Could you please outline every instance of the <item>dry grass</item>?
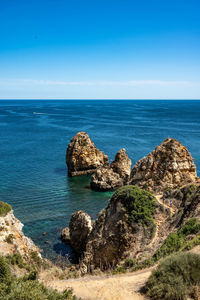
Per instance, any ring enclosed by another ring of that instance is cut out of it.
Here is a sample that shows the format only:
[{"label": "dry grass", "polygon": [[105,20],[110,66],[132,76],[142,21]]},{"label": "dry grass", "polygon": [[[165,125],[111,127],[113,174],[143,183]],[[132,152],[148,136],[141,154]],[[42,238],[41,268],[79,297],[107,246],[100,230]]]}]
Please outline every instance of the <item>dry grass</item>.
[{"label": "dry grass", "polygon": [[150,268],[149,270],[126,274],[109,277],[103,276],[104,277],[91,276],[70,280],[54,280],[45,284],[52,287],[58,290],[58,291],[62,291],[68,287],[72,288],[75,295],[84,299],[91,300],[95,299],[98,300],[113,300],[111,299],[120,300],[142,300],[146,299],[143,295],[139,294],[139,289],[143,286],[151,273]]}]

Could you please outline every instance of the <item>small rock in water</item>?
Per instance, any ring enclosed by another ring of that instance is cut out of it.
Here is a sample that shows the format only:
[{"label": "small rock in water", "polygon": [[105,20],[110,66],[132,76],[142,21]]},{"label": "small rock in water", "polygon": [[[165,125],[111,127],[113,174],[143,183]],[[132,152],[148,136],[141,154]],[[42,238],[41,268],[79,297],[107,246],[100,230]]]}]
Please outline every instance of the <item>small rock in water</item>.
[{"label": "small rock in water", "polygon": [[70,235],[69,228],[67,227],[65,228],[63,228],[61,232],[61,237],[60,237],[62,242],[65,243],[67,243],[67,245],[70,241]]}]

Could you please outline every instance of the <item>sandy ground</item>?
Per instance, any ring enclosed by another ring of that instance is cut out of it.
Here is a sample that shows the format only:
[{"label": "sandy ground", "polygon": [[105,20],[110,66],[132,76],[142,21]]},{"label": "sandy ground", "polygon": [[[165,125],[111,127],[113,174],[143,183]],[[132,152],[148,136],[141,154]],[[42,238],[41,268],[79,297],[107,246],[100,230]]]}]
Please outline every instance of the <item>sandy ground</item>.
[{"label": "sandy ground", "polygon": [[117,275],[108,277],[105,276],[101,277],[93,276],[89,276],[82,278],[66,280],[54,280],[45,284],[49,286],[58,290],[58,291],[62,291],[67,288],[72,288],[75,295],[85,300],[121,300],[145,300],[145,297],[139,293],[140,288],[142,287],[150,275],[152,270],[152,269],[145,270],[121,275]]}]

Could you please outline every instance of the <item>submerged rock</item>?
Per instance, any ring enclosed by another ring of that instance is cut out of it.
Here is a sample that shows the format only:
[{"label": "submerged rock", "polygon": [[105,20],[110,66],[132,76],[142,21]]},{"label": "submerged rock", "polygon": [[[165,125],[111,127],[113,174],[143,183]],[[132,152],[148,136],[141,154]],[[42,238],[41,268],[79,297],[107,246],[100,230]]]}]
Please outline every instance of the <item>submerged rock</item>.
[{"label": "submerged rock", "polygon": [[135,184],[143,188],[156,191],[162,190],[170,187],[171,188],[184,185],[196,181],[197,177],[196,171],[196,167],[190,153],[185,146],[175,139],[168,138],[159,146],[158,146],[147,156],[138,161],[133,168],[131,173],[131,177],[130,184]]},{"label": "submerged rock", "polygon": [[84,132],[79,132],[72,138],[68,146],[66,156],[66,163],[68,167],[68,172],[69,176],[75,176],[80,175],[89,174],[95,171],[98,167],[103,166],[107,166],[109,165],[108,160],[108,156],[104,154],[105,153],[99,150],[98,150],[87,134]]},{"label": "submerged rock", "polygon": [[130,176],[131,168],[131,161],[126,153],[126,149],[120,149],[122,150],[118,151],[115,157],[115,160],[111,163],[110,167],[104,168],[106,167],[101,167],[99,168],[92,174],[91,179],[91,187],[92,189],[101,191],[114,190],[122,186],[127,183]]},{"label": "submerged rock", "polygon": [[92,229],[92,224],[91,217],[86,213],[82,211],[76,211],[78,212],[73,213],[71,218],[70,221],[69,227],[70,237],[70,243],[75,252],[79,255],[82,254],[85,249],[85,244],[86,246],[87,239]]}]

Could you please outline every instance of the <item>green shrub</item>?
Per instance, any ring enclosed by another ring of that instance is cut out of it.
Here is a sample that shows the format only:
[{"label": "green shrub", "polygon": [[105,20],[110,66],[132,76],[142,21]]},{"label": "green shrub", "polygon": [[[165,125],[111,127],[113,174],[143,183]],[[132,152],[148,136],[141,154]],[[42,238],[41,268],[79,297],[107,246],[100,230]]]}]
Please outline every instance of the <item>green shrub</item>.
[{"label": "green shrub", "polygon": [[0,257],[0,299],[5,300],[73,300],[78,299],[72,295],[72,290],[67,290],[61,293],[58,292],[52,289],[47,288],[42,284],[38,282],[37,277],[37,271],[33,270],[30,274],[18,279],[14,276],[11,275],[9,263],[16,264],[21,263],[21,255],[12,255],[14,256]]},{"label": "green shrub", "polygon": [[6,283],[10,280],[11,276],[11,274],[9,266],[5,258],[0,256],[0,283]]},{"label": "green shrub", "polygon": [[191,218],[193,219],[190,219],[178,232],[180,236],[182,234],[186,236],[191,234],[195,234],[199,232],[200,230],[200,222],[197,223],[197,222],[196,218]]},{"label": "green shrub", "polygon": [[184,244],[184,247],[180,250],[189,250],[193,248],[195,246],[200,245],[200,235],[197,235],[197,236],[192,239],[192,240],[187,242],[185,246]]},{"label": "green shrub", "polygon": [[30,255],[31,255],[31,258],[35,264],[39,267],[41,266],[43,262],[42,259],[41,259],[36,251],[32,251]]},{"label": "green shrub", "polygon": [[183,237],[178,235],[177,233],[172,233],[166,238],[162,245],[156,252],[153,257],[156,261],[163,257],[167,256],[171,254],[180,250],[183,245],[184,245],[185,241]]},{"label": "green shrub", "polygon": [[192,218],[181,228],[176,232],[170,234],[165,240],[161,246],[155,253],[152,258],[156,261],[173,253],[187,249],[188,250],[197,245],[200,243],[200,236],[198,235],[194,237],[191,241],[187,241],[187,236],[193,234],[197,235],[200,230],[200,222],[197,222],[196,218]]},{"label": "green shrub", "polygon": [[8,203],[1,201],[0,202],[0,217],[8,215],[6,214],[12,210],[12,208]]},{"label": "green shrub", "polygon": [[135,266],[136,262],[133,258],[128,258],[126,259],[124,264],[126,268],[131,268]]},{"label": "green shrub", "polygon": [[8,264],[16,265],[20,268],[24,268],[26,267],[25,262],[24,263],[22,256],[18,253],[17,253],[10,255],[6,256],[6,261],[7,259]]},{"label": "green shrub", "polygon": [[9,234],[5,239],[6,242],[10,244],[14,243],[13,242],[14,237],[13,234]]},{"label": "green shrub", "polygon": [[113,202],[114,201],[119,201],[123,204],[126,209],[129,216],[129,224],[136,223],[148,226],[152,224],[156,206],[156,202],[154,197],[151,193],[144,190],[142,190],[136,186],[133,186],[129,185],[131,186],[124,186],[120,188],[116,191],[112,197]]},{"label": "green shrub", "polygon": [[4,292],[0,291],[2,297],[3,296],[1,299],[8,300],[69,300],[76,299],[72,294],[72,290],[67,290],[62,293],[58,293],[58,292],[52,289],[47,288],[36,280],[27,280],[19,279],[13,281],[8,289]]},{"label": "green shrub", "polygon": [[122,274],[127,272],[125,271],[127,271],[125,266],[124,265],[116,267],[112,273],[113,275],[118,274]]},{"label": "green shrub", "polygon": [[200,285],[200,256],[196,254],[190,253],[181,253],[176,255],[169,257],[160,263],[156,270],[153,271],[146,284],[145,288],[148,296],[155,300],[163,299],[164,300],[184,300],[192,294],[194,293],[195,287]]},{"label": "green shrub", "polygon": [[135,266],[133,266],[132,271],[136,271],[139,270],[146,268],[148,268],[154,265],[155,263],[155,261],[151,258],[147,259],[146,259],[135,264]]}]

